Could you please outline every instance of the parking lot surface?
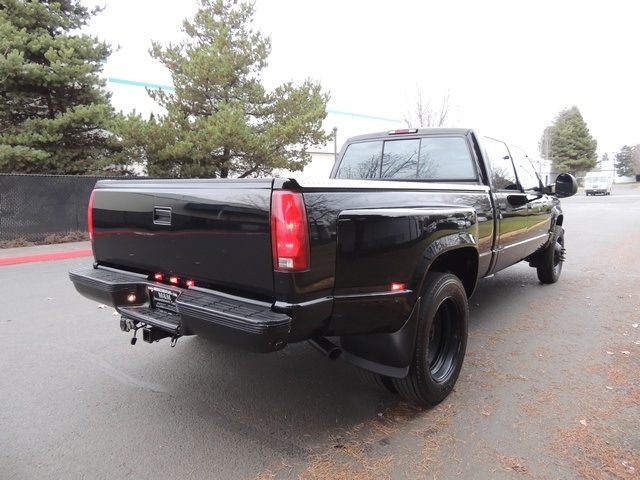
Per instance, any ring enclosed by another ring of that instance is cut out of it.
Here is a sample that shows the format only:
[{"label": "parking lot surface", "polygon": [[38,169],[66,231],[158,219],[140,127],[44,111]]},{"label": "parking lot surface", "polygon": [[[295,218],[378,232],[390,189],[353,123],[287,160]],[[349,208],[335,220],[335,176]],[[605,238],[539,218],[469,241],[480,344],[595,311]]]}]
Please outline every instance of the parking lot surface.
[{"label": "parking lot surface", "polygon": [[470,302],[471,320],[467,358],[454,393],[442,404],[429,410],[360,384],[355,368],[341,360],[330,362],[305,343],[268,355],[252,354],[199,338],[181,338],[173,349],[167,341],[131,346],[128,335],[121,332],[114,311],[79,296],[68,279],[67,270],[93,261],[88,257],[0,265],[0,479],[91,478],[261,479],[550,478],[640,478],[640,191],[631,185],[614,185],[611,197],[578,196],[564,200],[567,258],[559,284],[541,285],[534,270],[521,263],[481,282]]}]

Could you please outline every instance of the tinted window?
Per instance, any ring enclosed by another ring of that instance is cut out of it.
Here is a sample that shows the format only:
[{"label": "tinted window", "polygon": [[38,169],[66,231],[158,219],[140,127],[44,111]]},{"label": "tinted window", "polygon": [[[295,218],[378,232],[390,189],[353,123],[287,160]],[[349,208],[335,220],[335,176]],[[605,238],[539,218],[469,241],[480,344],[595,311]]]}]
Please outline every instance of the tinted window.
[{"label": "tinted window", "polygon": [[505,143],[491,138],[485,137],[484,142],[485,149],[490,161],[492,181],[493,187],[498,190],[519,190],[511,157],[509,152]]},{"label": "tinted window", "polygon": [[510,146],[509,147],[519,182],[524,190],[532,190],[541,186],[536,172],[530,160],[524,151],[518,147]]},{"label": "tinted window", "polygon": [[451,180],[468,180],[476,178],[476,173],[467,143],[463,137],[433,137],[431,138],[423,138],[420,153],[420,157],[418,173],[419,178],[442,180],[450,179]]},{"label": "tinted window", "polygon": [[383,141],[375,141],[351,144],[347,149],[337,173],[337,178],[389,178],[406,179],[417,178],[429,180],[476,180],[476,172],[471,154],[466,141],[464,137],[423,137],[425,138],[399,139]]},{"label": "tinted window", "polygon": [[363,179],[378,178],[380,175],[380,164],[383,142],[381,141],[375,141],[371,142],[357,143],[349,145],[349,146],[343,157],[341,164],[337,173],[337,178],[356,179]]},{"label": "tinted window", "polygon": [[383,159],[381,175],[382,178],[416,178],[417,167],[418,163],[418,156],[420,149],[420,139],[410,139],[408,140],[401,140],[385,141],[384,146]]}]

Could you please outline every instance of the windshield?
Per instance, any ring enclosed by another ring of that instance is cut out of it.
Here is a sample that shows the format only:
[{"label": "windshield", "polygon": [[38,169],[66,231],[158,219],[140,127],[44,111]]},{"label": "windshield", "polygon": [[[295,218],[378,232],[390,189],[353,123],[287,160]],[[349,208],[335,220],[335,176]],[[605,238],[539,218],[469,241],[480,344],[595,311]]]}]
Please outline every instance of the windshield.
[{"label": "windshield", "polygon": [[587,177],[586,180],[587,183],[608,183],[609,179],[609,177],[603,176],[600,176],[596,177]]},{"label": "windshield", "polygon": [[343,157],[335,178],[354,179],[368,179],[383,178],[400,179],[453,180],[467,181],[477,179],[476,171],[469,147],[464,137],[448,136],[450,137],[431,137],[385,140],[373,140],[349,145]]}]

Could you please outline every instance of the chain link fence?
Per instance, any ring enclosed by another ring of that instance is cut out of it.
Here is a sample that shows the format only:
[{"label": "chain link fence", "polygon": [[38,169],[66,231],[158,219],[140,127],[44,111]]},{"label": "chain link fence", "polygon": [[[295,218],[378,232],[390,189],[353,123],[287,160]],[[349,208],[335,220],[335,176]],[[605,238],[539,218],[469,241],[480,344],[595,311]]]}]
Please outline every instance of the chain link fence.
[{"label": "chain link fence", "polygon": [[87,232],[87,211],[90,194],[99,179],[133,179],[131,177],[67,176],[45,175],[28,175],[0,174],[0,241],[7,241],[21,239],[32,242],[38,242],[51,235],[57,234],[61,235],[75,231]]}]

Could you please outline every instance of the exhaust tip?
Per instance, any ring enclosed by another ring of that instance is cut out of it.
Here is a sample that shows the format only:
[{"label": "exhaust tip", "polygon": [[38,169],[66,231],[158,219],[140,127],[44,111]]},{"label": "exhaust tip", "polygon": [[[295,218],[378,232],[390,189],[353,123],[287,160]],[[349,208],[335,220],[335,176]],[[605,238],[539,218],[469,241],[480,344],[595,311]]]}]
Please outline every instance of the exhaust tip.
[{"label": "exhaust tip", "polygon": [[340,348],[336,347],[335,347],[328,352],[328,358],[331,360],[335,360],[339,358],[341,356],[342,352]]},{"label": "exhaust tip", "polygon": [[331,360],[336,360],[341,356],[342,352],[341,348],[336,345],[330,341],[325,337],[318,337],[307,341],[317,350],[325,355]]}]

